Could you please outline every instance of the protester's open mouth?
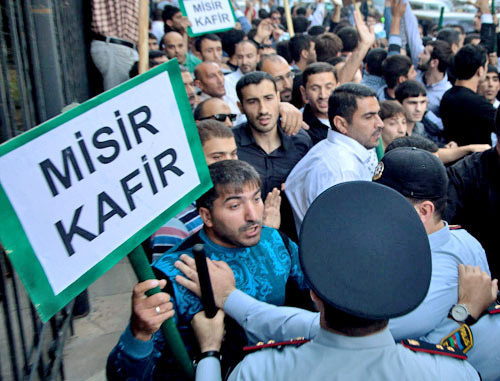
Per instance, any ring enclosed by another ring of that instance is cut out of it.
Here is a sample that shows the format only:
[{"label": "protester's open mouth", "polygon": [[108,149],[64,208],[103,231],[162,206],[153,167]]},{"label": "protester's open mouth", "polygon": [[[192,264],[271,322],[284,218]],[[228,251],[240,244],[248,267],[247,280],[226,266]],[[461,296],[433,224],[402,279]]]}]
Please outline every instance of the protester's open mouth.
[{"label": "protester's open mouth", "polygon": [[254,237],[259,234],[260,230],[260,225],[258,224],[256,224],[249,227],[249,228],[245,230],[245,234],[250,238]]}]

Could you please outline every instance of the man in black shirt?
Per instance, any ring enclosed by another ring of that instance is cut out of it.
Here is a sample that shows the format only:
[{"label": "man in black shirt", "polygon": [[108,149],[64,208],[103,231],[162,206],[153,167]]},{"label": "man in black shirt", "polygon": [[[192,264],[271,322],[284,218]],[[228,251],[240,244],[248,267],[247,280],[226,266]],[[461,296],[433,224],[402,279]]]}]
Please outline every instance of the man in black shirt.
[{"label": "man in black shirt", "polygon": [[[500,141],[495,147],[486,151],[471,154],[448,168],[449,184],[447,209],[444,218],[451,223],[460,224],[481,243],[486,252],[492,277],[498,278],[500,274],[500,260],[498,240],[500,208]],[[496,129],[497,137],[500,133],[500,114],[496,119]]]},{"label": "man in black shirt", "polygon": [[[294,137],[284,134],[280,126],[279,117],[279,102],[280,98],[275,81],[268,73],[258,71],[246,74],[237,82],[236,89],[239,100],[238,104],[242,113],[246,114],[247,122],[239,125],[233,129],[238,150],[238,158],[253,165],[262,179],[262,194],[266,195],[275,188],[282,190],[282,185],[295,165],[306,153],[312,146],[311,140],[308,134],[301,129]],[[282,192],[282,222],[281,229],[294,240],[295,230],[292,214],[284,194]]]},{"label": "man in black shirt", "polygon": [[491,144],[491,134],[494,130],[496,109],[484,98],[476,93],[479,82],[484,79],[486,72],[487,57],[486,52],[481,46],[467,45],[458,51],[454,59],[455,72],[457,79],[454,86],[444,94],[440,106],[440,113],[444,128],[444,136],[447,141],[454,141],[460,146],[470,144]]},{"label": "man in black shirt", "polygon": [[300,89],[305,106],[303,113],[303,120],[310,126],[307,132],[311,138],[313,145],[326,138],[330,124],[328,117],[328,100],[331,94],[337,85],[334,67],[328,63],[322,62],[318,62],[310,65],[305,69],[302,75],[303,82]]}]

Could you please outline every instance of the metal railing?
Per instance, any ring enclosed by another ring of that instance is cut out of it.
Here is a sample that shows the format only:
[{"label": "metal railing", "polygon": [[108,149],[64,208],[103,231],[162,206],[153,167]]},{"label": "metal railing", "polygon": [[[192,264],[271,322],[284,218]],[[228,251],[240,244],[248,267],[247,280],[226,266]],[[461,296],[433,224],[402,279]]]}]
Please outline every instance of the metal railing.
[{"label": "metal railing", "polygon": [[[90,0],[1,0],[0,5],[0,144],[60,113],[64,106],[73,102],[82,102],[90,98],[89,83],[89,64]],[[45,324],[40,320],[21,283],[0,244],[0,380],[47,380],[64,379],[63,352],[65,339],[72,330],[71,322],[73,301]]]},{"label": "metal railing", "polygon": [[29,300],[22,284],[11,267],[4,250],[0,248],[0,303],[2,308],[0,312],[0,341],[0,379],[11,380],[64,380],[64,369],[62,358],[64,343],[68,334],[72,332],[72,317],[73,301],[46,323],[42,323],[34,307]]}]

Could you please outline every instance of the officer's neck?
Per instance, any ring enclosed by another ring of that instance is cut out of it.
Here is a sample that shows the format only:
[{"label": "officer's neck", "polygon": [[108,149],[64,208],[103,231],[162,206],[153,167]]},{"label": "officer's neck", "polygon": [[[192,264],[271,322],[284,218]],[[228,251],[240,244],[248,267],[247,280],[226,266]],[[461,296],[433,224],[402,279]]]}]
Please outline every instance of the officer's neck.
[{"label": "officer's neck", "polygon": [[343,336],[350,337],[364,337],[377,334],[381,332],[386,328],[388,324],[388,320],[379,321],[370,326],[360,327],[351,327],[339,329],[334,329],[329,327],[324,317],[324,313],[320,313],[320,326],[325,330],[332,333]]}]

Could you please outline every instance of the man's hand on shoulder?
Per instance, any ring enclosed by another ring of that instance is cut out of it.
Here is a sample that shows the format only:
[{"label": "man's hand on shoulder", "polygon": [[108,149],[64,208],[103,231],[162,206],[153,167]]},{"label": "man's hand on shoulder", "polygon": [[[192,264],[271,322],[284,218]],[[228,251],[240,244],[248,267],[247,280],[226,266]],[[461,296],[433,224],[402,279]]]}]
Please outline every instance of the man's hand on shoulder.
[{"label": "man's hand on shoulder", "polygon": [[301,128],[308,130],[309,126],[303,120],[303,116],[299,109],[287,102],[279,102],[279,112],[281,119],[281,127],[287,135],[295,135],[299,132]]},{"label": "man's hand on shoulder", "polygon": [[166,285],[166,280],[158,280],[154,279],[138,283],[134,288],[132,296],[132,314],[130,326],[134,337],[143,341],[149,341],[154,333],[159,330],[164,321],[174,316],[174,312],[173,305],[170,301],[170,295],[164,292],[157,293],[147,297],[146,292],[157,287],[163,289]]},{"label": "man's hand on shoulder", "polygon": [[490,276],[484,272],[477,266],[473,267],[469,265],[465,266],[461,263],[458,267],[459,278],[458,303],[466,305],[469,312],[473,318],[478,319],[485,310],[496,300],[498,291],[498,279],[491,280]]},{"label": "man's hand on shoulder", "polygon": [[[207,264],[215,303],[218,308],[222,309],[227,299],[232,291],[236,290],[234,274],[230,267],[224,261],[214,261],[207,258]],[[186,254],[180,256],[180,260],[175,262],[175,267],[181,271],[186,276],[184,277],[178,275],[175,280],[180,284],[201,298],[201,293],[198,275],[196,268],[195,260]]]}]

